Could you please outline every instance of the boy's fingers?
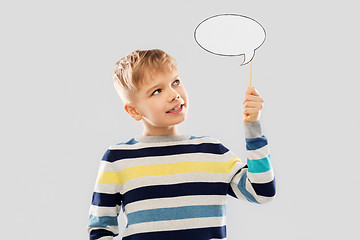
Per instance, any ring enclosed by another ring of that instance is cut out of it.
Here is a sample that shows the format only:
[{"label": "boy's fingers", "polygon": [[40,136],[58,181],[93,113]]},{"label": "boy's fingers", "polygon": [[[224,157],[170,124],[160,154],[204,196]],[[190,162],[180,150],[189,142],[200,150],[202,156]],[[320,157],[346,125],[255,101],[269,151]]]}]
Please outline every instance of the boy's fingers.
[{"label": "boy's fingers", "polygon": [[263,105],[262,103],[256,102],[245,102],[244,105],[244,107],[249,108],[257,108],[261,109]]},{"label": "boy's fingers", "polygon": [[254,114],[258,114],[259,112],[259,110],[255,108],[248,108],[244,110],[244,113],[247,115]]},{"label": "boy's fingers", "polygon": [[244,102],[247,101],[261,102],[263,103],[264,101],[260,96],[250,95],[246,95],[245,98]]}]

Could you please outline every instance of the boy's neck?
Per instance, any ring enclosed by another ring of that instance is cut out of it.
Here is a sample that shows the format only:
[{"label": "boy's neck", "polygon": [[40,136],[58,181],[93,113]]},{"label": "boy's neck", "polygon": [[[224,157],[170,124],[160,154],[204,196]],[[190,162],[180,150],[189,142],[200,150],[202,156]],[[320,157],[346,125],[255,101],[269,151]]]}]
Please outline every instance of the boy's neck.
[{"label": "boy's neck", "polygon": [[176,126],[171,126],[173,127],[166,128],[162,128],[152,129],[144,128],[144,130],[142,136],[178,136],[182,135],[178,130]]}]

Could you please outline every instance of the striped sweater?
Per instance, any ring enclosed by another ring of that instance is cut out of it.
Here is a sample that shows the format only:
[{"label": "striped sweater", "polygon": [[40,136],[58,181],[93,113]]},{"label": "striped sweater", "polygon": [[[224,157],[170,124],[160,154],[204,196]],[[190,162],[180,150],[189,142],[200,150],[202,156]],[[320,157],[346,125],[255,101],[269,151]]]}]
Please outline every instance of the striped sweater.
[{"label": "striped sweater", "polygon": [[211,240],[226,239],[226,201],[227,195],[255,203],[263,203],[273,199],[275,195],[275,180],[270,160],[270,154],[266,137],[262,133],[259,121],[252,123],[244,123],[247,154],[247,164],[241,162],[239,158],[216,139],[209,137],[196,137],[188,135],[174,136],[141,136],[133,138],[127,142],[109,146],[101,161],[90,208],[88,229],[89,239],[109,240],[119,235],[118,216],[121,209],[124,213],[126,224],[121,240]]}]

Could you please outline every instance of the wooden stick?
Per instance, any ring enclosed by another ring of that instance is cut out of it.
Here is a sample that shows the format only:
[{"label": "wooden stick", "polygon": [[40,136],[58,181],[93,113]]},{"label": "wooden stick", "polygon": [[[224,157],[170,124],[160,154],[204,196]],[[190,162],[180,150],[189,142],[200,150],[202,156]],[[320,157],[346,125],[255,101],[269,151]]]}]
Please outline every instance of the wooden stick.
[{"label": "wooden stick", "polygon": [[252,84],[252,60],[250,63],[250,88]]}]

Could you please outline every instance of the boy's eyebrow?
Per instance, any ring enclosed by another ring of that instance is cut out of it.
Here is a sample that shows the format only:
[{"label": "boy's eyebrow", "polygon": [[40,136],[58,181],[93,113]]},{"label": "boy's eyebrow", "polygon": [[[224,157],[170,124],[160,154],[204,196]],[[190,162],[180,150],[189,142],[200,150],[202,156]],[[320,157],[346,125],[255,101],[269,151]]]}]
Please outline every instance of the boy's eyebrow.
[{"label": "boy's eyebrow", "polygon": [[[149,90],[145,93],[147,94],[152,90],[155,88],[156,88],[162,84],[158,84],[154,86],[148,89]],[[173,80],[176,80],[179,76],[179,74],[177,74],[174,78]]]}]

